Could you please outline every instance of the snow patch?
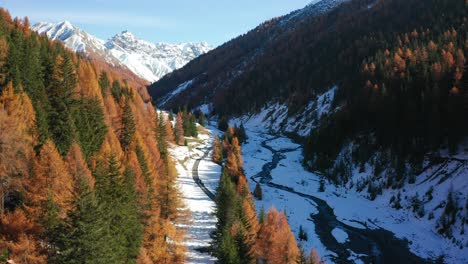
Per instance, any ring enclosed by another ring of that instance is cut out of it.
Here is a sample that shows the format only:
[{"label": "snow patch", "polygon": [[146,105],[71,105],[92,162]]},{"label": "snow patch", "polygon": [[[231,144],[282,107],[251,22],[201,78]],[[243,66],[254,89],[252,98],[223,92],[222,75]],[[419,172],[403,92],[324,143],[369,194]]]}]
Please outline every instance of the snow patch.
[{"label": "snow patch", "polygon": [[334,228],[331,233],[332,233],[333,237],[335,238],[337,242],[342,243],[342,244],[348,242],[349,238],[348,239],[348,234],[346,232],[339,228]]},{"label": "snow patch", "polygon": [[193,82],[193,80],[190,80],[181,84],[174,90],[169,94],[163,98],[160,104],[161,105],[163,105],[168,101],[175,96],[188,88]]},{"label": "snow patch", "polygon": [[304,137],[309,135],[311,131],[317,127],[321,118],[337,110],[332,108],[332,103],[338,88],[334,86],[324,93],[317,96],[316,99],[311,101],[305,108],[294,115],[289,115],[288,105],[283,104],[273,103],[263,109],[257,113],[236,118],[231,121],[232,124],[239,125],[242,123],[249,126],[257,131],[279,133],[277,132],[288,133],[294,133]]}]

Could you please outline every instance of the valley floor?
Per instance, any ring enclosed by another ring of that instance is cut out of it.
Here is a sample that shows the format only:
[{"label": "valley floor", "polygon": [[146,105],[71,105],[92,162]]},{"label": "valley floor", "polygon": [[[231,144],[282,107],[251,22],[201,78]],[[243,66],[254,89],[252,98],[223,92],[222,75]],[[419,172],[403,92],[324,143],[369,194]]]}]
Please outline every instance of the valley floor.
[{"label": "valley floor", "polygon": [[[350,263],[367,263],[374,260],[375,256],[380,256],[380,262],[390,256],[399,259],[405,259],[409,263],[421,263],[425,257],[433,259],[445,254],[444,263],[468,263],[468,252],[455,246],[434,232],[427,218],[418,219],[406,210],[395,210],[388,205],[389,194],[385,194],[372,201],[366,198],[364,194],[326,183],[324,192],[318,192],[320,176],[305,170],[301,165],[302,148],[287,138],[271,135],[261,127],[247,122],[245,126],[249,137],[248,141],[243,147],[244,168],[252,191],[255,187],[256,181],[261,182],[263,193],[263,201],[256,200],[257,210],[273,208],[286,212],[292,229],[297,239],[300,226],[307,232],[308,241],[298,241],[306,251],[314,247],[328,263],[339,262]],[[187,244],[190,250],[188,263],[212,263],[216,260],[207,253],[200,253],[197,249],[207,247],[211,240],[209,234],[215,228],[216,218],[213,213],[215,204],[197,185],[192,176],[192,171],[195,161],[208,152],[212,145],[214,133],[221,133],[212,126],[196,139],[189,139],[189,147],[173,147],[171,153],[175,158],[179,175],[179,183],[187,205],[192,214],[193,224],[188,227],[188,239]],[[214,193],[220,176],[221,167],[210,161],[210,154],[199,162],[198,171],[200,179],[209,191]],[[265,173],[265,168],[269,170],[270,180]]]},{"label": "valley floor", "polygon": [[[320,181],[319,175],[307,171],[301,166],[302,154],[302,148],[287,138],[274,136],[268,133],[261,124],[244,122],[249,138],[247,144],[243,145],[244,168],[252,191],[256,184],[253,180],[262,182],[263,196],[263,201],[256,201],[258,211],[262,206],[266,210],[273,206],[287,214],[292,229],[298,238],[299,229],[301,225],[308,235],[308,241],[300,242],[306,250],[314,248],[329,262],[335,262],[337,254],[343,255],[342,249],[346,249],[349,263],[369,262],[369,255],[379,255],[379,252],[372,252],[379,248],[370,243],[368,249],[361,249],[359,254],[352,251],[349,239],[355,237],[360,229],[371,238],[388,237],[392,240],[393,232],[400,241],[393,240],[389,243],[401,243],[405,247],[405,239],[409,241],[408,246],[412,254],[425,258],[434,259],[444,254],[444,263],[468,263],[468,250],[459,248],[446,239],[435,233],[432,226],[434,222],[428,221],[426,217],[422,219],[416,218],[413,213],[406,210],[397,210],[390,207],[388,201],[393,193],[385,193],[374,201],[367,200],[365,192],[361,193],[326,183],[324,192],[318,192]],[[331,215],[337,218],[329,221],[339,221],[331,224],[331,234],[323,234],[324,230],[316,227],[319,210],[321,213],[323,204],[306,197],[301,197],[302,193],[322,200],[332,208]],[[271,170],[270,179],[262,179],[265,170],[264,166],[270,166],[275,155],[281,156],[277,165]],[[395,251],[395,255],[400,254],[395,246],[388,251]],[[447,196],[441,194],[439,200],[443,200]],[[418,263],[409,260],[405,260],[409,263]],[[467,176],[460,175],[460,179]],[[332,245],[327,247],[323,244]]]},{"label": "valley floor", "polygon": [[[196,139],[188,138],[188,147],[182,146],[173,146],[170,150],[176,164],[176,168],[179,174],[178,181],[179,186],[184,198],[184,201],[192,216],[192,222],[186,227],[187,231],[187,235],[186,244],[189,249],[186,263],[193,264],[197,264],[214,263],[215,259],[206,250],[211,241],[210,234],[215,228],[216,222],[216,218],[214,214],[215,204],[199,187],[194,180],[192,176],[192,170],[196,160],[202,158],[212,145],[213,136],[206,131]],[[221,167],[212,162],[209,155],[200,161],[198,167],[198,175],[203,182],[216,186],[220,175]]]}]

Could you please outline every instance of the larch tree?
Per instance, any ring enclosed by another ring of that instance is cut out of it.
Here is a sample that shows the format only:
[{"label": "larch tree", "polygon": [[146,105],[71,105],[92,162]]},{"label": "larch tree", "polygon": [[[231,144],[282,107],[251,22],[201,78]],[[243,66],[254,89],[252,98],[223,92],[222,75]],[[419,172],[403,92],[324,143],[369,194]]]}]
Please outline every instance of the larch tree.
[{"label": "larch tree", "polygon": [[229,151],[227,155],[227,158],[224,166],[229,175],[232,177],[235,182],[237,182],[238,178],[240,175],[240,173],[236,156],[232,151]]},{"label": "larch tree", "polygon": [[9,212],[2,216],[0,216],[0,230],[2,233],[2,239],[0,239],[0,248],[9,250],[9,258],[17,263],[32,263],[39,264],[46,263],[46,254],[39,253],[40,243],[32,236],[37,233],[37,225],[33,223],[25,214],[23,210],[17,208],[16,210]]},{"label": "larch tree", "polygon": [[315,249],[311,249],[311,250],[307,259],[306,263],[309,264],[325,264],[325,263],[320,257],[318,253]]},{"label": "larch tree", "polygon": [[221,164],[222,162],[222,147],[218,136],[216,134],[214,141],[212,157],[212,161],[218,164]]},{"label": "larch tree", "polygon": [[166,140],[168,142],[174,143],[175,141],[174,131],[173,126],[171,121],[166,118],[165,123],[164,121],[165,126],[165,130]]},{"label": "larch tree", "polygon": [[175,123],[175,138],[176,144],[180,145],[180,146],[184,145],[184,135],[183,120],[182,113],[179,112],[177,115]]},{"label": "larch tree", "polygon": [[38,217],[45,211],[44,205],[49,198],[57,207],[59,211],[58,214],[60,218],[64,218],[71,205],[75,183],[73,178],[68,171],[67,166],[55,146],[53,142],[49,140],[43,145],[38,158],[34,164],[33,172],[34,176],[30,180],[27,185],[28,193],[28,199],[27,204],[31,204],[35,216]]},{"label": "larch tree", "polygon": [[178,222],[186,220],[186,216],[187,211],[184,210],[184,206],[179,189],[177,187],[177,172],[175,167],[172,161],[169,157],[166,157],[166,163],[165,165],[166,171],[162,172],[162,174],[158,186],[159,188],[157,192],[160,207],[161,215],[161,219],[167,219],[173,222]]},{"label": "larch tree", "polygon": [[[73,176],[75,182],[78,183],[83,180],[92,190],[94,187],[95,180],[91,172],[88,167],[84,158],[80,147],[77,143],[73,143],[71,146],[67,156],[66,163],[67,161],[68,169],[69,173]],[[76,184],[76,187],[79,187],[80,184]]]},{"label": "larch tree", "polygon": [[5,197],[12,193],[20,191],[24,177],[29,175],[29,170],[34,156],[33,147],[35,140],[35,130],[34,132],[35,121],[34,110],[27,94],[18,94],[14,92],[11,82],[2,93],[0,97],[0,215],[4,214],[4,202]]},{"label": "larch tree", "polygon": [[274,208],[271,208],[267,214],[264,222],[261,227],[259,235],[258,248],[261,258],[265,260],[267,263],[280,264],[296,263],[300,253],[293,235],[287,222],[287,218],[284,214],[280,213]]}]

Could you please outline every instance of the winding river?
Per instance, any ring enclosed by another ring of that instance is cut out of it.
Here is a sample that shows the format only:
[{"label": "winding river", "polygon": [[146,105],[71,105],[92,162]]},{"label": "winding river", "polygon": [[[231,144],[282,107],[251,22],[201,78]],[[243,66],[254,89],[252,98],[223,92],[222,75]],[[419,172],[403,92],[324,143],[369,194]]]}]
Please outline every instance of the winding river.
[{"label": "winding river", "polygon": [[[264,140],[261,144],[262,147],[268,149],[273,153],[272,160],[263,165],[262,171],[251,177],[253,181],[272,188],[288,192],[302,197],[311,200],[317,204],[318,213],[314,215],[312,214],[309,220],[314,222],[315,226],[315,231],[324,246],[331,251],[335,252],[338,255],[332,257],[335,263],[354,263],[348,259],[351,255],[350,250],[355,253],[360,255],[360,259],[366,263],[373,263],[377,264],[390,263],[432,263],[433,261],[420,258],[409,250],[408,245],[408,241],[399,239],[391,232],[382,228],[374,229],[365,228],[361,229],[346,224],[338,220],[332,208],[323,200],[313,195],[299,192],[290,187],[277,184],[272,182],[271,171],[275,169],[280,161],[285,158],[284,154],[298,149],[299,148],[276,150],[266,143],[281,137],[274,137]],[[339,243],[331,233],[336,228],[344,230],[348,235],[348,241],[344,243]],[[365,227],[365,223],[361,223]]]}]

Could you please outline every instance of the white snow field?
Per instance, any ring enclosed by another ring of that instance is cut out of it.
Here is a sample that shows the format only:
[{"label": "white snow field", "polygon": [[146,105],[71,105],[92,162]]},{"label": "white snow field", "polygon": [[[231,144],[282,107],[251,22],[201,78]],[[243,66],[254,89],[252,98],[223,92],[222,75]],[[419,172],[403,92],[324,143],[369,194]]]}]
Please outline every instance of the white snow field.
[{"label": "white snow field", "polygon": [[[188,146],[171,146],[170,152],[176,164],[176,168],[179,174],[178,181],[186,206],[190,210],[192,217],[192,222],[187,227],[187,235],[186,244],[189,249],[186,262],[190,264],[213,263],[216,259],[208,253],[198,251],[197,249],[209,247],[211,241],[210,234],[215,228],[216,222],[216,218],[214,214],[215,204],[198,186],[192,177],[192,168],[196,160],[202,157],[205,152],[212,146],[213,137],[207,129],[202,135],[201,133],[197,139],[187,138]],[[210,190],[215,191],[221,170],[221,167],[211,161],[211,155],[200,161],[198,168],[198,174],[200,178]]]},{"label": "white snow field", "polygon": [[[415,254],[424,258],[436,258],[444,254],[444,263],[468,263],[468,249],[458,247],[434,231],[434,221],[429,221],[427,217],[419,218],[406,206],[401,210],[396,210],[389,205],[389,198],[399,191],[387,190],[373,201],[369,200],[366,192],[361,193],[353,189],[348,189],[326,183],[325,192],[318,192],[320,179],[319,175],[306,171],[302,165],[302,147],[285,137],[277,137],[269,134],[269,128],[264,127],[262,113],[252,118],[243,118],[231,122],[238,125],[242,122],[249,138],[247,144],[243,145],[244,168],[252,191],[256,184],[250,178],[262,171],[262,166],[266,163],[271,162],[273,153],[260,144],[267,139],[274,139],[265,143],[275,150],[285,150],[289,151],[281,154],[285,156],[271,172],[272,178],[271,182],[292,188],[296,191],[314,196],[326,201],[333,210],[338,220],[350,226],[362,229],[367,228],[375,229],[380,228],[393,232],[397,238],[410,240],[409,249]],[[325,247],[320,241],[315,231],[315,226],[310,217],[317,213],[316,204],[310,200],[291,193],[264,185],[262,185],[263,195],[263,201],[256,201],[258,211],[262,207],[266,210],[273,206],[287,214],[291,227],[297,238],[301,224],[308,235],[309,240],[300,242],[307,252],[310,248],[315,248],[322,257],[328,262],[333,262],[332,258],[337,255]],[[454,185],[464,189],[466,184],[465,175],[455,176],[452,182],[440,187],[439,192],[434,197],[432,204],[438,204],[447,198],[446,191]],[[418,192],[422,195],[429,187],[423,184],[424,176],[419,176],[415,184],[407,190],[408,197]],[[333,232],[335,239],[342,244],[346,242],[344,231],[340,229]],[[356,263],[361,263],[360,255],[351,252],[350,260]]]},{"label": "white snow field", "polygon": [[[424,258],[435,258],[444,254],[444,263],[467,263],[468,252],[455,246],[433,231],[433,222],[426,218],[419,218],[408,209],[397,210],[390,207],[388,202],[390,197],[395,194],[393,190],[386,191],[374,201],[368,199],[367,194],[326,183],[324,192],[318,192],[320,176],[307,171],[301,165],[302,155],[302,148],[288,138],[270,134],[261,123],[260,119],[242,120],[249,138],[242,148],[245,172],[252,191],[256,183],[250,178],[261,172],[264,165],[272,161],[273,153],[269,148],[276,151],[286,150],[278,164],[271,172],[271,182],[291,188],[298,192],[315,196],[325,201],[332,208],[337,220],[347,225],[360,229],[383,229],[393,232],[397,238],[410,240],[409,249],[415,254]],[[177,169],[180,175],[179,181],[187,206],[193,215],[193,224],[188,227],[188,237],[187,244],[189,248],[188,263],[212,263],[216,260],[208,254],[198,252],[196,248],[208,246],[211,240],[209,234],[215,228],[216,218],[213,214],[215,205],[192,179],[192,168],[196,160],[203,156],[212,146],[214,134],[221,134],[216,128],[208,126],[205,133],[200,134],[198,139],[189,138],[189,147],[172,146],[171,153],[177,163]],[[307,251],[314,247],[327,263],[332,263],[338,254],[324,245],[319,238],[312,217],[318,213],[318,205],[314,201],[290,192],[262,184],[263,200],[256,200],[257,211],[274,207],[286,213],[293,232],[298,237],[300,226],[306,231],[309,240],[297,242]],[[209,191],[214,194],[219,180],[221,167],[210,161],[210,154],[199,162],[198,172],[200,179]],[[345,245],[350,242],[351,233],[337,225],[329,234],[339,243]],[[349,255],[348,260],[354,263],[362,263],[367,256],[348,249]],[[418,179],[413,189],[406,192],[424,192],[418,184],[424,179]],[[442,200],[447,196],[436,194],[433,200]]]}]

